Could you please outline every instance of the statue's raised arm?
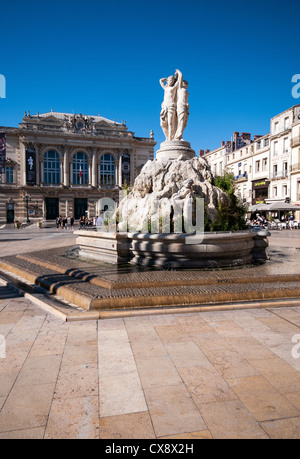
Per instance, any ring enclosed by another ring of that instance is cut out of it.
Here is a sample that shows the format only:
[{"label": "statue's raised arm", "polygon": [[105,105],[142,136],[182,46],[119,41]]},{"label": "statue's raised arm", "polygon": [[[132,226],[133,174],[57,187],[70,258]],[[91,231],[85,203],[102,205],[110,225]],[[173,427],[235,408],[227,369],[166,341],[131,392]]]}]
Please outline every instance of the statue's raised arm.
[{"label": "statue's raised arm", "polygon": [[160,85],[161,85],[163,89],[165,89],[165,85],[166,85],[167,78],[162,78],[158,81],[160,81]]}]

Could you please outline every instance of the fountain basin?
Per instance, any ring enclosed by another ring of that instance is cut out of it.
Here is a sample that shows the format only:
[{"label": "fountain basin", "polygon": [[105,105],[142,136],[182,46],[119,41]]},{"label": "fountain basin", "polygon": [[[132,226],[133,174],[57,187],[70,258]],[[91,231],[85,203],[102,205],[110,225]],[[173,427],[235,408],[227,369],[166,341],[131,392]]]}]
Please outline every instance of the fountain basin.
[{"label": "fountain basin", "polygon": [[269,232],[265,230],[255,231],[251,230],[247,231],[206,233],[201,235],[201,242],[195,243],[193,239],[194,235],[182,234],[116,233],[80,230],[74,232],[77,236],[77,243],[80,249],[78,254],[82,258],[101,262],[116,263],[128,262],[141,266],[182,269],[201,268],[223,268],[249,264],[255,262],[264,262],[267,257],[266,252],[268,241]]}]

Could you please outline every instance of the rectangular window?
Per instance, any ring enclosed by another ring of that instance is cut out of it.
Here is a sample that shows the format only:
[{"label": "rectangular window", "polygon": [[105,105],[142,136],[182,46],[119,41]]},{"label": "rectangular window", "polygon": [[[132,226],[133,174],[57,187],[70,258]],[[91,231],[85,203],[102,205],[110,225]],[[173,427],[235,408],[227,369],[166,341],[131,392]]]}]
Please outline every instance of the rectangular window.
[{"label": "rectangular window", "polygon": [[289,141],[289,139],[288,138],[284,138],[284,153],[288,153]]},{"label": "rectangular window", "polygon": [[259,160],[255,162],[255,171],[258,172],[260,171],[260,160]]},{"label": "rectangular window", "polygon": [[273,154],[274,156],[278,156],[278,142],[274,142],[274,147]]},{"label": "rectangular window", "polygon": [[289,163],[285,162],[283,164],[283,175],[286,176],[288,175],[288,164]]},{"label": "rectangular window", "polygon": [[13,166],[7,166],[6,169],[6,183],[14,183],[14,170]]},{"label": "rectangular window", "polygon": [[279,122],[275,122],[274,125],[274,132],[276,135],[279,131]]},{"label": "rectangular window", "polygon": [[274,187],[273,190],[273,196],[274,198],[277,197],[277,187]]},{"label": "rectangular window", "polygon": [[283,187],[283,197],[286,197],[287,195],[287,187],[285,184]]},{"label": "rectangular window", "polygon": [[267,158],[263,158],[262,161],[262,168],[264,171],[267,170],[268,164],[268,160]]},{"label": "rectangular window", "polygon": [[284,128],[285,130],[289,129],[290,126],[289,117],[286,117],[284,120]]},{"label": "rectangular window", "polygon": [[277,177],[278,173],[278,169],[277,165],[274,165],[273,168],[273,176],[276,177]]}]

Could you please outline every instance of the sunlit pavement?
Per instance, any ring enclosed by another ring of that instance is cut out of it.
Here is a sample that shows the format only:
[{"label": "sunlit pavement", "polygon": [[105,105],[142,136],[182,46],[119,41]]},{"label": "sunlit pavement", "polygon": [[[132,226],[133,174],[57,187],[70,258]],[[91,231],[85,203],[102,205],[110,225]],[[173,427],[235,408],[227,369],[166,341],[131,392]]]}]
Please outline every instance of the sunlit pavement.
[{"label": "sunlit pavement", "polygon": [[34,224],[21,229],[16,229],[11,225],[6,225],[0,229],[0,257],[17,254],[24,253],[55,247],[62,247],[76,244],[76,237],[71,230],[62,230],[56,229],[55,225],[52,223],[40,229]]},{"label": "sunlit pavement", "polygon": [[[181,439],[212,438],[300,438],[300,307],[294,307],[173,314],[162,314],[139,317],[66,322],[34,304],[20,293],[6,286],[4,281],[0,287],[0,438],[65,438],[142,439],[168,438]],[[23,229],[22,236],[28,234],[28,241],[3,241],[13,236],[0,232],[0,245],[10,254],[21,247],[15,244],[25,244],[21,250],[34,247],[49,248],[65,237],[73,245],[72,234],[56,234],[56,229],[33,237],[35,230]],[[279,232],[269,239],[272,247],[288,247],[297,257],[300,246],[300,231]]]}]

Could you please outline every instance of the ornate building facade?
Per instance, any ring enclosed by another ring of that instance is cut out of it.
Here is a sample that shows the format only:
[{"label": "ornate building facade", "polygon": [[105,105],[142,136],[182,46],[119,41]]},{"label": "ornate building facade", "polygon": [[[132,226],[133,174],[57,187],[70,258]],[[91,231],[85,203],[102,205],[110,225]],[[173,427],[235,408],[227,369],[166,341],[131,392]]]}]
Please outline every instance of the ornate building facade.
[{"label": "ornate building facade", "polygon": [[263,135],[255,135],[252,140],[249,133],[234,132],[231,141],[223,141],[220,147],[212,151],[208,150],[199,152],[209,163],[214,174],[221,175],[225,170],[232,173],[235,178],[237,195],[249,206],[267,202],[289,202],[299,206],[296,217],[300,220],[300,105],[296,105],[275,116],[270,121],[270,133]]},{"label": "ornate building facade", "polygon": [[11,223],[17,220],[24,221],[28,214],[30,219],[41,218],[53,221],[58,215],[73,216],[77,219],[82,215],[95,216],[101,211],[101,198],[111,198],[117,203],[120,189],[126,184],[132,183],[146,162],[153,159],[155,142],[151,131],[149,138],[135,137],[134,133],[128,130],[124,122],[118,123],[99,116],[91,116],[51,112],[34,115],[26,113],[18,128],[0,127],[0,135],[2,139],[2,161],[0,169],[0,223]]}]

